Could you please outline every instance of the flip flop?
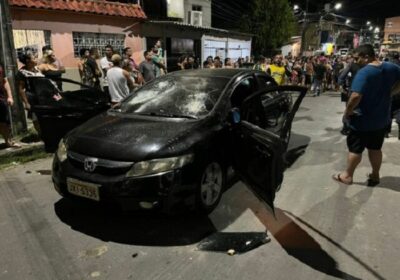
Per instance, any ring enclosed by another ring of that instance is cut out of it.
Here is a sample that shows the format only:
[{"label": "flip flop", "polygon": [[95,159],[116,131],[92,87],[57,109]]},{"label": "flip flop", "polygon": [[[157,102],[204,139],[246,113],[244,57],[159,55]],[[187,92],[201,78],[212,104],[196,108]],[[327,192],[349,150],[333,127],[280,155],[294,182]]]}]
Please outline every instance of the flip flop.
[{"label": "flip flop", "polygon": [[347,185],[351,185],[353,183],[352,181],[348,182],[345,181],[340,177],[341,173],[336,174],[332,175],[332,179],[337,182],[340,183]]},{"label": "flip flop", "polygon": [[368,174],[367,175],[367,186],[373,187],[379,184],[380,182],[380,180],[379,179],[375,179],[371,177],[372,174],[370,173]]}]

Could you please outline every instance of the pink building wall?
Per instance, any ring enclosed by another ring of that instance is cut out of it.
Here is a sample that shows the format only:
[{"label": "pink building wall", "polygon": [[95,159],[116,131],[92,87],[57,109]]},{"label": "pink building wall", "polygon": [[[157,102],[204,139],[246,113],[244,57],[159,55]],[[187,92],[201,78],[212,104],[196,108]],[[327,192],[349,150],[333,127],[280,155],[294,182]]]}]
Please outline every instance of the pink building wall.
[{"label": "pink building wall", "polygon": [[141,35],[129,36],[130,30],[123,30],[135,23],[135,19],[121,17],[86,14],[74,12],[46,10],[19,8],[11,7],[12,21],[13,29],[44,30],[51,31],[51,40],[53,48],[58,59],[62,61],[66,68],[71,68],[76,69],[78,60],[74,55],[72,32],[87,32],[100,33],[125,34],[125,46],[131,47],[134,52],[133,57],[137,63],[143,61],[144,39]]}]

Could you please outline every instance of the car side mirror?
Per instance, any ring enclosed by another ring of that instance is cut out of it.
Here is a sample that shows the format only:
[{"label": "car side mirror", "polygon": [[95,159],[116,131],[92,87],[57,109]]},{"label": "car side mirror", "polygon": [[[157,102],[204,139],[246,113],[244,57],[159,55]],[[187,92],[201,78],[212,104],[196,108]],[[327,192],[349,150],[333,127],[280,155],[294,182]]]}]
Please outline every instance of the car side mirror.
[{"label": "car side mirror", "polygon": [[236,124],[240,123],[241,119],[240,109],[236,107],[234,108],[232,108],[229,113],[229,119],[232,124]]}]

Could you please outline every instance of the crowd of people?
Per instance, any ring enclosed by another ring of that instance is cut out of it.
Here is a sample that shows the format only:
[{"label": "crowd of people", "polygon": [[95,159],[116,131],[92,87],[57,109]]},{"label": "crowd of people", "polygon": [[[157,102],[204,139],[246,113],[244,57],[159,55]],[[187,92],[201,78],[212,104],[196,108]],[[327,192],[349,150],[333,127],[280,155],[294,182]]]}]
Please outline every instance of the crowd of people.
[{"label": "crowd of people", "polygon": [[[350,72],[352,72],[353,78],[356,73],[354,69],[354,61],[357,55],[354,51],[353,53],[345,56],[327,55],[321,54],[312,56],[294,57],[289,54],[288,56],[277,55],[272,59],[260,56],[253,69],[264,71],[270,74],[276,80],[278,84],[286,84],[307,86],[313,95],[314,96],[318,96],[324,91],[330,90],[339,91],[341,86],[346,86],[347,81],[351,76]],[[393,59],[393,63],[399,63],[398,57]],[[353,65],[352,71],[349,72],[351,65]],[[382,56],[380,60],[384,60]]]},{"label": "crowd of people", "polygon": [[166,73],[167,72],[164,53],[159,39],[154,46],[143,53],[144,61],[139,64],[132,58],[133,50],[129,47],[124,48],[121,54],[116,52],[111,45],[107,45],[104,50],[105,56],[100,59],[99,52],[96,48],[84,49],[80,49],[80,58],[78,65],[81,81],[85,85],[97,88],[102,88],[104,92],[109,93],[112,104],[118,103],[129,94],[142,85]]},{"label": "crowd of people", "polygon": [[[311,94],[316,97],[326,90],[342,91],[342,100],[347,101],[352,81],[361,67],[358,63],[358,53],[354,50],[353,53],[346,56],[324,55],[323,53],[312,56],[295,57],[290,54],[286,56],[279,54],[271,58],[260,56],[256,59],[252,56],[234,60],[228,57],[222,59],[218,56],[208,56],[204,62],[200,63],[199,59],[193,55],[184,55],[178,59],[177,66],[180,70],[206,68],[248,68],[268,73],[278,84],[301,85],[306,86]],[[117,53],[110,44],[103,49],[104,57],[100,57],[98,48],[81,48],[78,66],[80,77],[82,85],[101,89],[109,95],[112,105],[117,104],[139,87],[152,80],[167,73],[166,60],[161,40],[157,40],[154,46],[143,53],[144,60],[139,64],[132,58],[133,50],[129,47],[124,48],[121,53]],[[35,115],[31,113],[29,99],[26,94],[32,91],[27,78],[31,76],[41,76],[51,79],[58,90],[62,92],[62,82],[58,79],[66,72],[63,64],[56,56],[51,47],[45,46],[42,50],[43,57],[39,60],[34,52],[28,51],[19,55],[19,60],[22,65],[16,77],[19,96],[36,129],[40,133],[40,128]],[[8,93],[6,79],[2,76],[0,96],[1,123],[7,123],[8,119],[5,108],[13,103],[12,95]],[[7,146],[17,145],[11,141],[4,126],[0,125],[0,131],[6,140]],[[342,130],[342,134],[348,134],[348,128],[345,123]],[[394,63],[400,65],[399,56],[392,58]],[[397,117],[400,128],[400,112]],[[4,72],[1,68],[0,72]]]}]

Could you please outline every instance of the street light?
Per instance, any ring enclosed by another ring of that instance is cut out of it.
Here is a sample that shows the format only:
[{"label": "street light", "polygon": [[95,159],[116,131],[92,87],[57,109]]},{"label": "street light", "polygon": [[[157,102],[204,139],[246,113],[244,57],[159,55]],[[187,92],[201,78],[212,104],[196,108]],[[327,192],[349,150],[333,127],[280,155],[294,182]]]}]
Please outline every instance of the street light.
[{"label": "street light", "polygon": [[370,25],[372,23],[369,21],[367,21],[366,25]]},{"label": "street light", "polygon": [[[325,3],[324,5],[324,9],[325,13],[331,13],[332,11],[332,7],[333,1],[329,3]],[[338,10],[340,10],[342,7],[342,3],[338,2],[336,2],[333,7],[333,9]]]},{"label": "street light", "polygon": [[374,30],[375,33],[379,33],[380,30],[379,27],[376,27]]},{"label": "street light", "polygon": [[371,25],[369,28],[370,32],[373,28]]},{"label": "street light", "polygon": [[342,8],[342,4],[339,2],[335,4],[334,9],[337,10],[341,9]]},{"label": "street light", "polygon": [[[306,46],[305,39],[305,33],[306,29],[310,22],[306,19],[311,16],[319,16],[318,25],[319,30],[321,30],[322,26],[322,25],[325,21],[327,22],[331,22],[332,17],[336,18],[338,17],[343,19],[345,17],[337,15],[336,15],[333,10],[338,10],[342,9],[343,6],[341,2],[337,2],[333,0],[332,0],[328,3],[323,4],[324,9],[318,12],[309,14],[307,11],[303,11],[301,7],[297,4],[293,5],[294,14],[299,18],[300,13],[304,18],[303,19],[302,35],[301,36],[302,40],[302,44],[301,48],[303,52],[304,51]],[[352,21],[348,20],[347,19],[346,24],[348,24]],[[308,8],[308,2],[309,0],[306,1]],[[335,42],[336,38],[335,40],[334,38],[334,44]],[[321,36],[320,34],[320,38],[321,40]]]},{"label": "street light", "polygon": [[346,20],[346,24],[350,24],[352,22],[350,21],[352,20],[348,19]]}]

